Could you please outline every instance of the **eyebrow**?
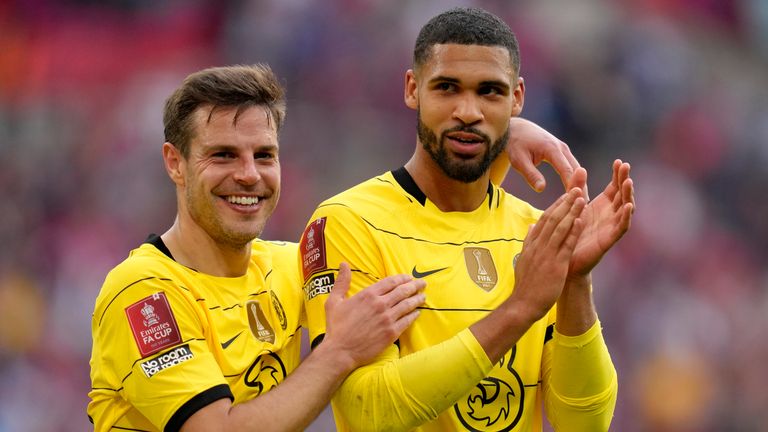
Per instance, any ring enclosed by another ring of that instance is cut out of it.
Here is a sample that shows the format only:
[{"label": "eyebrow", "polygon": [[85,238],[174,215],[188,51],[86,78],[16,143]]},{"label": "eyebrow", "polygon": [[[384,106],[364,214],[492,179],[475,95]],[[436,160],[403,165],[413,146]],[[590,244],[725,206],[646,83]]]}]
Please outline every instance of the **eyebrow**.
[{"label": "eyebrow", "polygon": [[[210,145],[204,145],[203,149],[206,153],[229,152],[236,152],[240,150],[238,146],[230,144],[212,144]],[[255,150],[260,152],[267,151],[275,151],[279,149],[279,144],[267,144],[261,145]]]},{"label": "eyebrow", "polygon": [[[441,75],[433,78],[428,81],[429,84],[441,83],[445,82],[449,83],[460,84],[461,82],[459,79]],[[478,86],[493,86],[500,87],[506,89],[510,89],[510,85],[504,81],[494,80],[486,80],[480,82]]]}]

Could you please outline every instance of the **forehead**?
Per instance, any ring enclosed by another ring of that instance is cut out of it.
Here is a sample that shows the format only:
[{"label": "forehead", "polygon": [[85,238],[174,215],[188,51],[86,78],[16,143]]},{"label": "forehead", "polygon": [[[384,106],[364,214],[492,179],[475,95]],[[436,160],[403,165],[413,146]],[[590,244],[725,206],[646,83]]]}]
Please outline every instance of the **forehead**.
[{"label": "forehead", "polygon": [[482,80],[499,80],[510,81],[515,74],[509,52],[505,47],[495,46],[451,44],[437,44],[432,46],[430,56],[419,69],[418,73],[428,80],[434,77],[441,76],[460,79],[464,77],[476,77]]},{"label": "forehead", "polygon": [[211,105],[202,105],[193,114],[192,120],[194,133],[193,141],[206,145],[218,145],[223,144],[234,145],[248,143],[265,144],[269,143],[276,145],[277,141],[276,124],[267,108],[259,105],[238,109],[238,107],[215,107]]}]

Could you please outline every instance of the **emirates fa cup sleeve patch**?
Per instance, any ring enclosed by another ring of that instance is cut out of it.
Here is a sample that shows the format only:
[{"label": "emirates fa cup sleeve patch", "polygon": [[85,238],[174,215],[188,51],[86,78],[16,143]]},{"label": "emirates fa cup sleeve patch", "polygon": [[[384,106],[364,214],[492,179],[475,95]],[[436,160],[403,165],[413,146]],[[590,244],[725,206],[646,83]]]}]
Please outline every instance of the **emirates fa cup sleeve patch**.
[{"label": "emirates fa cup sleeve patch", "polygon": [[164,292],[159,292],[143,299],[126,308],[125,311],[134,337],[142,358],[155,353],[163,349],[181,343],[181,336],[176,321]]},{"label": "emirates fa cup sleeve patch", "polygon": [[308,225],[301,240],[300,247],[300,251],[302,259],[303,279],[306,282],[311,275],[318,271],[326,269],[326,255],[324,234],[324,230],[326,223],[326,218],[322,217],[315,220]]}]

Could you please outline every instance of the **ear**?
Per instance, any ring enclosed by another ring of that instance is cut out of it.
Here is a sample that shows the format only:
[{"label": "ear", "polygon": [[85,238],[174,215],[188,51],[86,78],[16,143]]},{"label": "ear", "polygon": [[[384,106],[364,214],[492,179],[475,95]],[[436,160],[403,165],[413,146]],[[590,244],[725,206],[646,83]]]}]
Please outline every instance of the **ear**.
[{"label": "ear", "polygon": [[512,116],[516,117],[520,115],[522,111],[524,103],[525,88],[524,83],[524,79],[521,77],[517,77],[517,82],[513,91],[513,101]]},{"label": "ear", "polygon": [[172,144],[168,142],[164,142],[162,150],[164,163],[166,171],[173,182],[178,186],[184,186],[185,182],[184,167],[185,160],[178,149]]},{"label": "ear", "polygon": [[414,110],[418,109],[419,104],[418,101],[418,85],[416,79],[415,73],[411,68],[405,73],[404,97],[405,105]]}]

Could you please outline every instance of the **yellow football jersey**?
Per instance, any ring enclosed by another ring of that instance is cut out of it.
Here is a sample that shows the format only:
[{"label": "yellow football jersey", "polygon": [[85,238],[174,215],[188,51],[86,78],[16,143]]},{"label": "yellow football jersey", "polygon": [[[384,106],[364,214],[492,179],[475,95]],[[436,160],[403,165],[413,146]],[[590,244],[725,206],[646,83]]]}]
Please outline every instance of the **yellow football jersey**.
[{"label": "yellow football jersey", "polygon": [[97,298],[92,321],[93,350],[90,363],[92,386],[88,413],[97,430],[176,430],[197,410],[215,400],[226,397],[237,403],[252,399],[278,385],[299,363],[303,311],[300,277],[295,266],[296,244],[254,240],[248,272],[242,277],[229,278],[207,275],[177,263],[158,236],[152,236],[109,273]]},{"label": "yellow football jersey", "polygon": [[[530,225],[536,222],[542,212],[491,184],[484,203],[471,212],[443,212],[427,199],[404,168],[371,179],[324,202],[317,208],[303,234],[299,249],[310,335],[313,346],[320,341],[325,331],[324,302],[337,274],[340,262],[348,262],[352,269],[351,295],[389,274],[407,273],[427,281],[426,300],[415,323],[403,333],[398,342],[400,359],[449,340],[488,314],[508,298],[515,284],[514,267]],[[448,401],[443,412],[424,415],[428,419],[438,417],[422,425],[416,430],[429,431],[467,430],[478,431],[523,431],[540,430],[542,426],[542,364],[547,364],[547,341],[553,336],[554,308],[546,317],[534,324],[510,351],[482,378],[470,382],[471,390],[457,400]],[[428,404],[413,395],[402,382],[403,374],[384,375],[374,382],[382,389],[361,389],[362,398],[391,398],[394,402],[383,409],[373,404],[366,415],[375,417],[375,429],[398,430],[394,425],[419,423],[425,420],[402,420],[413,413],[429,412]],[[345,399],[337,395],[333,401],[338,430],[353,430],[347,419],[340,415],[346,399],[358,403],[354,398]],[[456,376],[440,376],[442,386],[465,378]],[[425,377],[425,382],[415,384],[422,388],[437,387]],[[379,362],[383,368],[394,359],[385,355]],[[385,412],[391,409],[399,410],[396,414]]]}]

